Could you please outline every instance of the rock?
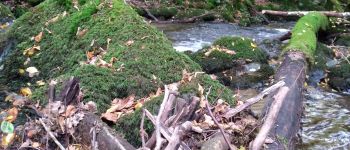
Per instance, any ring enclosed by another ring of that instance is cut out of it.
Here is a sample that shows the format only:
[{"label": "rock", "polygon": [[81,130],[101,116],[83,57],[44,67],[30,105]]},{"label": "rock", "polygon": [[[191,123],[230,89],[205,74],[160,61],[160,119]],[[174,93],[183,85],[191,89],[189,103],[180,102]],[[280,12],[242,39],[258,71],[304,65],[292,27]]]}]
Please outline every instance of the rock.
[{"label": "rock", "polygon": [[334,60],[327,61],[326,66],[329,67],[333,67],[340,63],[337,59],[332,59]]},{"label": "rock", "polygon": [[[221,132],[220,132],[216,133],[216,134],[212,136],[212,138],[204,142],[202,146],[201,145],[201,150],[227,150],[229,149],[229,145],[227,145]],[[227,133],[226,136],[228,139],[228,141],[231,141],[231,138]]]},{"label": "rock", "polygon": [[244,65],[245,69],[246,72],[249,73],[255,72],[259,70],[260,70],[261,64],[257,63],[249,63],[251,64]]}]

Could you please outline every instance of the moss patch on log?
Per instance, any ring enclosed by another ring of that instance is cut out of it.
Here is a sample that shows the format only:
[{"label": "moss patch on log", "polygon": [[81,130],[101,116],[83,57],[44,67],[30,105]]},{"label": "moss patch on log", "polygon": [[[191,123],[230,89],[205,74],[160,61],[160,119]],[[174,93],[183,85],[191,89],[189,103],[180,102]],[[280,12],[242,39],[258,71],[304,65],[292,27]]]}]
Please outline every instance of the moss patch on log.
[{"label": "moss patch on log", "polygon": [[312,12],[300,18],[294,27],[292,31],[292,36],[288,45],[285,49],[284,47],[284,52],[289,51],[299,51],[303,52],[309,60],[313,63],[315,54],[317,41],[317,32],[320,30],[326,30],[326,29],[328,25],[328,18],[324,15],[316,12]]}]

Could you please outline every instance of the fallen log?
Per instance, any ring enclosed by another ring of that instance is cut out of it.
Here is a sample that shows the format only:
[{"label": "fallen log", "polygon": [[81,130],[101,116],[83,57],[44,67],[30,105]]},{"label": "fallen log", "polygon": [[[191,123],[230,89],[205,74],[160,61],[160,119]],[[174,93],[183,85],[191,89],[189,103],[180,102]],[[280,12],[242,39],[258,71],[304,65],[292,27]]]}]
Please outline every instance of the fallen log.
[{"label": "fallen log", "polygon": [[[314,12],[310,13],[299,19],[292,31],[292,36],[289,44],[284,50],[284,59],[275,76],[275,81],[284,81],[285,85],[281,89],[286,87],[290,90],[286,91],[280,91],[269,95],[265,107],[263,114],[262,112],[261,120],[267,119],[272,117],[265,117],[271,107],[276,107],[276,102],[274,102],[274,95],[279,94],[282,92],[286,92],[279,112],[275,123],[261,129],[260,132],[266,132],[266,129],[270,130],[268,136],[275,141],[271,144],[267,144],[268,148],[272,150],[277,149],[295,149],[295,145],[297,140],[297,134],[300,128],[300,121],[303,109],[302,102],[303,98],[302,94],[307,68],[307,61],[313,61],[316,48],[317,38],[316,34],[320,29],[325,30],[328,25],[328,19],[324,14]],[[260,135],[254,140],[264,141],[266,137]],[[260,149],[262,146],[256,146],[251,149]],[[266,120],[266,122],[271,121],[272,120]],[[266,133],[258,133],[263,135]],[[253,142],[252,145],[257,144]]]},{"label": "fallen log", "polygon": [[[314,11],[282,11],[266,10],[262,10],[262,14],[274,15],[283,16],[304,16],[310,13],[311,12],[316,12]],[[344,12],[328,11],[317,11],[317,13],[320,13],[326,16],[331,17],[347,18],[350,17],[350,12]]]}]

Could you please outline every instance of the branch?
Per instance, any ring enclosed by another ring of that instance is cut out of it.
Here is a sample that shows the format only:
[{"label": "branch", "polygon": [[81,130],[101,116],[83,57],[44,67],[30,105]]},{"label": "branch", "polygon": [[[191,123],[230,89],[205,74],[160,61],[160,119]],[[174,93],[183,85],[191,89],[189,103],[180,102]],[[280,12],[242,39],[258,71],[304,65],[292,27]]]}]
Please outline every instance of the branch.
[{"label": "branch", "polygon": [[[311,12],[316,12],[314,11],[282,11],[266,10],[262,10],[262,14],[276,15],[283,16],[303,16]],[[344,12],[340,13],[335,11],[315,11],[321,13],[329,17],[334,17],[345,18],[350,17],[350,12]]]},{"label": "branch", "polygon": [[260,130],[260,131],[254,140],[251,147],[252,150],[259,150],[264,143],[267,136],[270,131],[273,127],[275,123],[279,112],[284,100],[286,96],[289,91],[289,88],[287,87],[282,87],[274,97],[274,100],[270,108],[265,121]]},{"label": "branch", "polygon": [[232,117],[243,110],[255,103],[264,98],[264,96],[265,96],[279,88],[285,85],[285,83],[284,81],[280,81],[268,88],[263,91],[256,96],[247,100],[246,101],[244,104],[238,106],[233,109],[231,109],[223,116],[228,119]]},{"label": "branch", "polygon": [[161,124],[161,120],[164,109],[169,97],[169,90],[166,84],[165,87],[165,92],[164,97],[157,116],[156,119],[156,125],[155,123],[156,129],[156,140],[157,138],[156,143],[155,150],[159,150],[161,148],[162,140],[160,129]]},{"label": "branch", "polygon": [[41,118],[39,120],[42,125],[46,131],[50,136],[53,141],[54,139],[54,141],[58,146],[61,150],[66,150],[62,145],[57,139],[54,135],[49,129],[46,125]]}]

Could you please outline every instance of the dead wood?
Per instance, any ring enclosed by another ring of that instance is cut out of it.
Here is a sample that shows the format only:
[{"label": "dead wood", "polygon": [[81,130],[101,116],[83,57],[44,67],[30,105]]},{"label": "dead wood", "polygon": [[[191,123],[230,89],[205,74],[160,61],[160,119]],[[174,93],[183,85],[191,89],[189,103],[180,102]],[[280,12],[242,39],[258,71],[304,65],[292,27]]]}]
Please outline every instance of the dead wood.
[{"label": "dead wood", "polygon": [[133,150],[137,149],[135,148],[129,143],[124,139],[120,137],[117,133],[101,120],[99,117],[92,113],[88,112],[86,112],[83,119],[81,120],[76,128],[77,130],[74,134],[74,136],[82,142],[82,144],[88,145],[92,145],[93,134],[91,133],[91,129],[96,128],[96,134],[95,136],[97,144],[98,149],[109,150]]},{"label": "dead wood", "polygon": [[[313,11],[282,11],[266,10],[262,10],[262,14],[276,15],[281,16],[303,16],[311,12],[315,12]],[[344,12],[328,11],[316,11],[323,14],[329,17],[333,17],[346,18],[350,17],[350,12]]]},{"label": "dead wood", "polygon": [[64,102],[64,103],[66,106],[70,104],[75,103],[77,102],[77,98],[79,94],[80,90],[79,81],[80,80],[74,77],[71,77],[69,80],[64,82],[64,86],[60,93],[58,98],[56,100]]},{"label": "dead wood", "polygon": [[252,150],[257,150],[261,149],[261,148],[264,143],[267,136],[270,131],[274,126],[279,112],[287,94],[289,92],[289,88],[287,87],[282,87],[282,89],[281,87],[275,96],[274,95],[274,99],[273,103],[272,103],[263,125],[262,126],[259,133],[258,134],[254,140],[251,147]]}]

